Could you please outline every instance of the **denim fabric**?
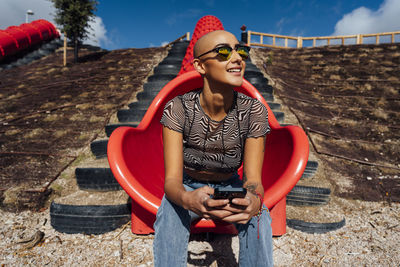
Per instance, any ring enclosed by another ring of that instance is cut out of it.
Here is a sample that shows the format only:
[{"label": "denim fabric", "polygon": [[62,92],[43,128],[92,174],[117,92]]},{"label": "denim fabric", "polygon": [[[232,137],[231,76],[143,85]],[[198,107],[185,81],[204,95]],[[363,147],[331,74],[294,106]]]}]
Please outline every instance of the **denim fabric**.
[{"label": "denim fabric", "polygon": [[[157,214],[156,221],[154,225],[155,233],[155,238],[153,243],[154,265],[156,267],[187,266],[187,250],[190,233],[190,223],[198,217],[198,215],[179,206],[170,201],[164,196],[160,207]],[[247,224],[235,224],[239,234],[238,233],[240,247],[239,252],[239,265],[242,267],[250,267],[273,266],[273,248],[272,239],[271,218],[267,209],[265,209],[259,219],[259,223],[257,217],[253,217]],[[214,188],[221,187],[242,187],[242,182],[236,172],[228,181],[220,183],[211,183],[196,181],[184,173],[183,182],[186,190],[193,190],[207,185]]]}]

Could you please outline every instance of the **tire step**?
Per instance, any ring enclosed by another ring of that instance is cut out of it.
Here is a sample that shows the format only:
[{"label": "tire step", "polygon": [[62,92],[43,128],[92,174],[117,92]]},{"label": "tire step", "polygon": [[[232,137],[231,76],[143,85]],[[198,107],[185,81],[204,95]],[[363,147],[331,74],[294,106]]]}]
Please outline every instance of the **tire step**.
[{"label": "tire step", "polygon": [[128,123],[114,124],[110,124],[105,126],[105,130],[107,137],[111,137],[110,136],[115,129],[119,127],[131,127],[135,128],[140,124],[137,122],[131,122],[133,123]]},{"label": "tire step", "polygon": [[326,223],[316,223],[308,222],[300,220],[292,219],[287,219],[286,221],[288,226],[293,229],[308,233],[318,233],[320,234],[325,233],[336,230],[342,228],[345,224],[345,219],[342,220],[338,222]]},{"label": "tire step", "polygon": [[90,205],[84,206],[60,204],[52,202],[50,208],[50,215],[51,225],[56,231],[69,234],[75,234],[79,233],[86,234],[101,234],[115,230],[128,222],[131,216],[131,209],[129,203],[120,205],[105,205],[101,206],[95,205]]},{"label": "tire step", "polygon": [[122,189],[120,185],[113,175],[110,168],[75,168],[75,175],[78,185],[81,190],[86,190],[107,191],[117,191]]},{"label": "tire step", "polygon": [[118,110],[117,115],[119,121],[122,122],[137,121],[141,121],[143,117],[146,112],[146,110],[140,109],[120,109],[122,110]]},{"label": "tire step", "polygon": [[169,81],[175,78],[177,76],[173,74],[162,74],[156,73],[158,74],[154,74],[148,77],[148,81],[150,82],[155,81],[165,81],[165,80]]},{"label": "tire step", "polygon": [[281,104],[273,102],[267,102],[267,103],[271,110],[280,110],[281,108]]},{"label": "tire step", "polygon": [[304,186],[300,186],[296,185],[287,196],[286,204],[294,206],[313,206],[326,205],[329,201],[331,190],[328,188],[324,188]]},{"label": "tire step", "polygon": [[129,104],[128,105],[129,109],[146,109],[146,111],[151,104],[153,100],[154,99],[148,99],[150,100],[145,100],[133,102]]},{"label": "tire step", "polygon": [[106,140],[96,140],[91,143],[90,147],[92,152],[94,156],[98,159],[102,158],[107,157],[107,149],[108,139],[104,139]]},{"label": "tire step", "polygon": [[278,122],[281,123],[284,121],[284,112],[277,111],[273,111],[273,113]]},{"label": "tire step", "polygon": [[318,168],[318,162],[316,161],[308,161],[305,169],[303,174],[301,178],[310,178],[314,175]]}]

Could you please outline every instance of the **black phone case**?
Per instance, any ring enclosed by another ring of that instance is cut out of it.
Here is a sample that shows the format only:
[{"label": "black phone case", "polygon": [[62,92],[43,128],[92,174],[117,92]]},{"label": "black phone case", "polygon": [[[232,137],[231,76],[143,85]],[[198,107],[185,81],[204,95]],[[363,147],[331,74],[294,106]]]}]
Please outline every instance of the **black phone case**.
[{"label": "black phone case", "polygon": [[244,198],[247,192],[248,191],[244,188],[216,188],[214,191],[213,199],[227,199],[231,200],[234,198]]}]

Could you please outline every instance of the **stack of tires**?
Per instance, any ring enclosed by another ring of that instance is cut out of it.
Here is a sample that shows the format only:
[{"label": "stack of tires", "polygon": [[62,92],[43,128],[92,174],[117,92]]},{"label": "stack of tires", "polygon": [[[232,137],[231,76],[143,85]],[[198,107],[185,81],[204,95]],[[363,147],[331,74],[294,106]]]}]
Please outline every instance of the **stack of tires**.
[{"label": "stack of tires", "polygon": [[[125,204],[111,205],[103,205],[101,202],[96,205],[73,205],[60,203],[57,199],[52,202],[50,209],[51,224],[56,231],[72,234],[78,233],[91,234],[100,234],[114,230],[120,227],[129,221],[131,217],[131,207],[129,201]],[[105,130],[108,137],[111,135],[112,131],[119,127],[124,126],[135,127],[139,124],[152,101],[165,84],[177,76],[188,45],[188,41],[181,41],[175,43],[171,48],[167,56],[154,70],[154,74],[148,77],[148,81],[143,86],[145,89],[137,94],[138,101],[133,102],[128,105],[129,109],[122,109],[117,112],[119,123],[107,125]],[[98,162],[95,167],[85,166],[79,167],[75,169],[75,177],[80,190],[99,193],[104,192],[117,192],[123,190],[114,177],[106,161],[108,139],[96,140],[91,143],[91,151],[95,155]]]}]

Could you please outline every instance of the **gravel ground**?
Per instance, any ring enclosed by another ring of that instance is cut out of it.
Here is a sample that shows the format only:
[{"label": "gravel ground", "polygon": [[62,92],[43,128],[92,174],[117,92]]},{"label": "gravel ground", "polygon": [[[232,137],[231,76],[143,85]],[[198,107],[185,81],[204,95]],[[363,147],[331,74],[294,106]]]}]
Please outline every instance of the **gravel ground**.
[{"label": "gravel ground", "polygon": [[[129,224],[112,232],[100,235],[65,234],[57,232],[51,227],[48,209],[38,213],[27,211],[16,213],[12,213],[1,211],[0,222],[2,226],[0,232],[0,266],[148,266],[152,266],[152,247],[153,235],[138,236],[131,233]],[[274,238],[274,258],[276,266],[400,266],[400,207],[400,203],[366,202],[340,199],[342,210],[341,216],[346,218],[346,225],[339,230],[323,234],[307,234],[287,227],[287,234],[280,237]],[[222,235],[214,235],[207,237],[203,235],[194,235],[190,240],[188,266],[233,266],[237,265],[238,240],[236,236]],[[42,242],[31,248],[34,242],[22,243],[34,235],[43,231],[44,235]]]}]

